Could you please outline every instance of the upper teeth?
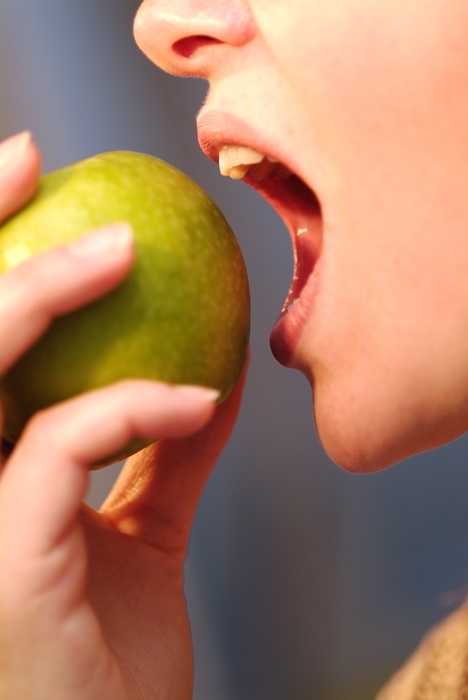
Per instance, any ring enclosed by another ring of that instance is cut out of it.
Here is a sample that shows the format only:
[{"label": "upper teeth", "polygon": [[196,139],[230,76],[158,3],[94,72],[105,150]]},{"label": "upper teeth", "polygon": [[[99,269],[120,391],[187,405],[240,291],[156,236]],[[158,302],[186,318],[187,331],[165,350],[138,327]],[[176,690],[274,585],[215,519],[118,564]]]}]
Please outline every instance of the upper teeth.
[{"label": "upper teeth", "polygon": [[[274,158],[266,156],[250,148],[243,146],[223,146],[219,152],[219,165],[221,174],[225,176],[229,176],[234,179],[241,179],[252,168],[252,176],[256,179],[262,179],[270,174],[274,169],[278,169],[278,174],[282,177],[288,177],[291,173]],[[253,167],[260,164],[257,168]]]}]

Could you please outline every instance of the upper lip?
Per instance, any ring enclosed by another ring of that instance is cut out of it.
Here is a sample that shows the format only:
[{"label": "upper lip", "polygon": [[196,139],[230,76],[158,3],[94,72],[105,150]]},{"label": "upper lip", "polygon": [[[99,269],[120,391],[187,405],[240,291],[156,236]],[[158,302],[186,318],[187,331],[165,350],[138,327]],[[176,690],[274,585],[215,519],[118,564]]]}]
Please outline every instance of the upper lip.
[{"label": "upper lip", "polygon": [[[283,183],[272,182],[272,178],[257,182],[248,174],[242,179],[263,195],[284,221],[290,233],[294,246],[296,242],[297,227],[301,227],[300,218],[321,215],[321,208],[314,184],[307,182],[301,170],[301,163],[296,161],[297,154],[288,149],[287,138],[274,138],[274,148],[271,144],[271,137],[265,137],[261,130],[230,114],[211,110],[202,110],[197,122],[199,143],[202,151],[217,164],[219,160],[219,149],[225,146],[246,146],[268,157],[275,159],[284,165],[293,173],[293,177]],[[318,257],[322,242],[315,233],[314,245],[316,257]]]},{"label": "upper lip", "polygon": [[297,163],[290,162],[290,155],[283,151],[280,143],[276,142],[274,146],[270,145],[269,140],[262,134],[260,130],[252,127],[247,123],[232,115],[216,111],[202,111],[197,121],[199,143],[202,151],[212,160],[218,164],[218,154],[221,147],[230,145],[247,146],[268,157],[274,158],[285,165],[293,172],[299,175]]}]

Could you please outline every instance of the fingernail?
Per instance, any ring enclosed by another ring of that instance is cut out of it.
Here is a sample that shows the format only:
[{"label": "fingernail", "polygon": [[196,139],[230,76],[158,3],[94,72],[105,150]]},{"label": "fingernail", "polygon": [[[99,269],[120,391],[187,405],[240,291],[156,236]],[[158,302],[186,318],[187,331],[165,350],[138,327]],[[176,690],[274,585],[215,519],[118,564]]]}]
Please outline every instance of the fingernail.
[{"label": "fingernail", "polygon": [[0,144],[0,171],[8,169],[22,154],[31,140],[32,135],[30,131],[24,131],[9,138],[1,143]]},{"label": "fingernail", "polygon": [[186,396],[189,398],[191,397],[211,401],[217,401],[222,393],[215,389],[211,388],[189,385],[177,385],[173,387],[177,392]]},{"label": "fingernail", "polygon": [[67,246],[71,253],[79,257],[91,257],[103,255],[108,253],[127,248],[132,244],[133,238],[133,234],[131,226],[124,222],[119,222],[96,230],[74,241]]}]

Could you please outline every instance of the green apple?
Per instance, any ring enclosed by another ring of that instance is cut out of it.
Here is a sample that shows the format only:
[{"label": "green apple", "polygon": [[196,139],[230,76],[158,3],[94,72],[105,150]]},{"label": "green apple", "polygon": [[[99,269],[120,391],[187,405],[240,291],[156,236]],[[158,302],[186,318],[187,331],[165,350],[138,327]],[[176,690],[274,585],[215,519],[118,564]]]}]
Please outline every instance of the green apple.
[{"label": "green apple", "polygon": [[44,176],[37,194],[27,206],[0,227],[0,273],[41,251],[70,241],[95,228],[114,221],[127,221],[133,226],[136,248],[136,262],[130,274],[120,286],[103,298],[54,321],[47,333],[0,379],[0,393],[4,408],[4,438],[14,444],[28,419],[38,410],[83,392],[126,378],[142,378],[202,385],[219,389],[223,401],[236,385],[244,364],[248,346],[250,307],[248,281],[242,254],[232,231],[218,207],[198,185],[175,168],[156,158],[132,152],[119,151],[102,154]]}]

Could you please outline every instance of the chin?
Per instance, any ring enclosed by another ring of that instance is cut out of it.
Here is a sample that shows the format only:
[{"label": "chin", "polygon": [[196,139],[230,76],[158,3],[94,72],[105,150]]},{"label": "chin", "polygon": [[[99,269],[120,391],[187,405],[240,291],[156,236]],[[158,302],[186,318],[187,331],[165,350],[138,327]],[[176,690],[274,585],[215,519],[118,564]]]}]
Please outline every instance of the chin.
[{"label": "chin", "polygon": [[393,403],[391,399],[386,403],[371,397],[362,396],[358,398],[342,390],[337,400],[332,395],[314,387],[314,416],[317,432],[324,449],[332,461],[346,471],[356,473],[371,473],[385,469],[413,455],[442,446],[464,434],[468,428],[468,416],[466,411],[441,414],[432,411],[428,414],[414,406],[410,409],[408,405]]},{"label": "chin", "polygon": [[331,425],[322,426],[319,420],[316,420],[317,430],[320,440],[329,458],[338,466],[344,470],[353,473],[371,473],[383,470],[402,460],[410,454],[394,445],[390,445],[373,440],[367,442],[367,436],[360,439],[357,432],[350,438],[346,430],[341,426]]},{"label": "chin", "polygon": [[356,473],[370,473],[382,470],[394,464],[404,458],[406,454],[384,440],[379,440],[375,434],[371,434],[367,426],[363,428],[357,424],[355,419],[347,421],[346,416],[342,416],[338,419],[334,416],[322,415],[321,411],[315,407],[314,412],[317,432],[322,445],[329,458],[339,467],[349,472]]}]

